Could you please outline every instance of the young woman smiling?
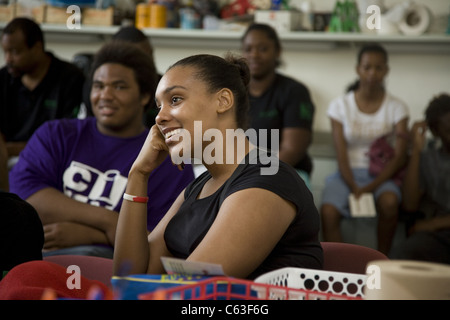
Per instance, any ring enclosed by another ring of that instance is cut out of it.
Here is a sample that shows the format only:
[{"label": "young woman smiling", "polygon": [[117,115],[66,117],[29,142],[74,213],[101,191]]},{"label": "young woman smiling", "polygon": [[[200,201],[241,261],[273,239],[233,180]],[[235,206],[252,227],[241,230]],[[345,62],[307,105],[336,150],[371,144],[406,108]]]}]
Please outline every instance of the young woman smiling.
[{"label": "young woman smiling", "polygon": [[[319,218],[311,193],[292,167],[282,162],[274,175],[261,175],[262,164],[255,146],[247,140],[243,150],[238,150],[233,141],[224,141],[222,153],[225,158],[227,145],[234,144],[236,162],[203,163],[207,170],[181,193],[165,216],[148,236],[145,228],[146,222],[145,205],[135,201],[124,201],[119,217],[115,243],[114,272],[119,275],[123,263],[131,262],[131,273],[141,273],[158,274],[165,273],[160,258],[167,255],[188,260],[220,264],[227,275],[236,277],[252,279],[265,272],[284,267],[300,267],[321,269],[323,260],[322,249],[318,240]],[[196,55],[182,59],[169,68],[158,84],[156,99],[159,113],[148,137],[130,171],[126,194],[145,198],[148,176],[169,153],[172,157],[187,149],[184,143],[195,140],[176,137],[183,131],[195,135],[194,122],[201,121],[203,133],[211,128],[221,131],[224,137],[227,129],[245,129],[248,102],[247,87],[250,73],[244,60],[228,56],[224,58],[211,55]],[[201,147],[203,152],[212,141],[203,141]],[[183,154],[184,159],[191,159],[193,155]]]}]

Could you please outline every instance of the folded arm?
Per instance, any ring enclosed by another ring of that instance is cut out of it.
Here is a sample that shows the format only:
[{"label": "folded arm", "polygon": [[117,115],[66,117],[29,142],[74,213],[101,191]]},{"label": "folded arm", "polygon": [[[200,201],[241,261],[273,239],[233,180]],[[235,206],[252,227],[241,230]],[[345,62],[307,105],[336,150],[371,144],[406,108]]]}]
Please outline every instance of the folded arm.
[{"label": "folded arm", "polygon": [[82,224],[71,222],[58,222],[44,225],[44,251],[50,251],[70,247],[82,245],[103,244],[109,244],[109,241],[106,236],[105,233],[98,229]]},{"label": "folded arm", "polygon": [[99,230],[104,233],[109,244],[114,244],[115,232],[118,216],[117,212],[112,211],[102,207],[95,206],[72,199],[56,189],[48,187],[40,190],[30,196],[26,200],[36,209],[43,224],[46,225],[54,223],[69,222],[85,225],[91,228]]}]

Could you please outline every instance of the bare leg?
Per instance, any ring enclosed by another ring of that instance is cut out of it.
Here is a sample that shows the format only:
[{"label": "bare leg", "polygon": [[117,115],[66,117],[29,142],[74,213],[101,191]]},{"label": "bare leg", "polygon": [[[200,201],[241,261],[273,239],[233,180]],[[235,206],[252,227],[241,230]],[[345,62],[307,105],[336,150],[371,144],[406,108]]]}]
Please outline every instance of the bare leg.
[{"label": "bare leg", "polygon": [[324,204],[321,208],[321,213],[322,229],[324,241],[335,242],[342,242],[342,236],[340,228],[341,215],[335,207],[329,204]]},{"label": "bare leg", "polygon": [[378,245],[378,250],[387,255],[388,255],[391,248],[397,225],[398,221],[399,205],[399,201],[397,197],[394,193],[390,192],[385,192],[379,197],[377,201],[378,215],[378,227],[377,231]]}]

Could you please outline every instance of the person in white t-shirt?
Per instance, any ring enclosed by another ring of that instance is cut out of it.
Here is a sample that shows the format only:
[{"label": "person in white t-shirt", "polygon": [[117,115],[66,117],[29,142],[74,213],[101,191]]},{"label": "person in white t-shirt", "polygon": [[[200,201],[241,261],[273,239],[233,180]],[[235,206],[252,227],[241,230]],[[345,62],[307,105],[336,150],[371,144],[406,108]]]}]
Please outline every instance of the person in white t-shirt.
[{"label": "person in white t-shirt", "polygon": [[395,173],[405,164],[407,157],[407,139],[395,139],[395,156],[384,168],[380,174],[373,176],[369,173],[369,149],[373,141],[386,134],[391,133],[399,137],[406,137],[409,118],[409,111],[407,105],[402,101],[388,92],[384,85],[384,80],[389,71],[387,51],[377,43],[361,47],[358,57],[356,69],[359,78],[353,85],[349,87],[347,93],[333,100],[329,105],[328,114],[331,121],[332,133],[338,161],[338,172],[327,177],[322,196],[322,201],[320,209],[324,241],[331,241],[342,242],[340,227],[341,217],[351,217],[349,206],[349,195],[353,194],[358,198],[365,193],[373,193],[378,217],[378,250],[386,254],[389,252],[397,224],[401,192],[400,188],[392,179]]}]

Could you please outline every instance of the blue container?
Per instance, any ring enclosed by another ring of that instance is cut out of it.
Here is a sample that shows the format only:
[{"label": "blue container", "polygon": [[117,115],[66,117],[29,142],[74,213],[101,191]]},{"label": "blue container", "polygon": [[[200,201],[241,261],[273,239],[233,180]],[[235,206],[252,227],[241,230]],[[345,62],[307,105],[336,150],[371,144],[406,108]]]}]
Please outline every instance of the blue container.
[{"label": "blue container", "polygon": [[[60,0],[46,0],[46,3],[53,6],[58,7],[67,7],[71,5],[76,5],[80,7],[95,7],[96,5],[97,0],[78,0],[74,1]],[[108,2],[109,3],[112,1],[103,1],[104,3]]]}]

